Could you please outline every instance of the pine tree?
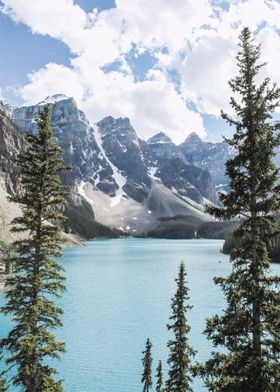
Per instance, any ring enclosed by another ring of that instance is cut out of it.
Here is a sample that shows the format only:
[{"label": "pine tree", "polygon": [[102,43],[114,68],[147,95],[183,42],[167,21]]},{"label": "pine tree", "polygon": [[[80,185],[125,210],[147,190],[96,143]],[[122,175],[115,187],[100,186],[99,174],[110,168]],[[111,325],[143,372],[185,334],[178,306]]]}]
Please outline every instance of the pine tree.
[{"label": "pine tree", "polygon": [[63,269],[54,258],[61,257],[60,249],[62,241],[59,226],[53,225],[64,219],[59,210],[64,202],[64,193],[60,182],[59,173],[65,169],[61,156],[61,150],[52,139],[52,132],[49,124],[50,108],[46,105],[37,119],[38,135],[27,134],[28,149],[19,154],[18,163],[21,173],[22,192],[18,195],[12,197],[12,201],[19,203],[22,208],[22,216],[13,219],[13,231],[25,234],[26,238],[14,242],[11,258],[13,269],[13,274],[7,281],[6,305],[2,308],[3,312],[12,316],[13,320],[13,327],[6,338],[2,342],[1,347],[10,353],[6,362],[17,369],[13,382],[27,392],[57,392],[63,390],[61,381],[56,381],[53,377],[57,371],[44,360],[58,358],[60,353],[64,351],[64,344],[56,340],[52,332],[56,328],[62,325],[61,320],[62,310],[52,301],[52,297],[60,295],[64,289],[62,273]]},{"label": "pine tree", "polygon": [[143,368],[142,378],[141,381],[143,385],[143,392],[149,392],[152,387],[153,382],[152,381],[152,356],[151,351],[152,345],[149,339],[147,339],[145,349],[142,353],[144,356],[142,360]]},{"label": "pine tree", "polygon": [[186,285],[186,273],[183,261],[180,265],[178,277],[175,281],[177,282],[177,290],[171,304],[172,312],[170,319],[172,323],[167,326],[168,330],[172,330],[174,334],[174,340],[169,340],[168,344],[169,350],[169,356],[168,360],[169,368],[169,377],[166,383],[166,388],[168,392],[183,392],[192,391],[191,384],[192,380],[191,371],[192,369],[191,358],[196,354],[188,342],[188,334],[190,330],[190,327],[187,322],[186,311],[193,307],[185,303],[189,300],[188,289]]},{"label": "pine tree", "polygon": [[4,379],[1,379],[0,382],[0,392],[6,392],[7,390],[6,383]]},{"label": "pine tree", "polygon": [[276,131],[280,129],[280,125],[271,121],[271,115],[279,104],[280,90],[274,84],[271,88],[268,77],[257,86],[256,79],[263,64],[259,64],[260,54],[260,46],[255,44],[248,28],[244,28],[240,35],[240,50],[237,56],[238,76],[229,82],[233,92],[237,96],[231,98],[231,105],[237,115],[233,118],[222,112],[222,117],[231,125],[235,126],[236,131],[232,139],[227,141],[235,151],[235,156],[226,163],[226,172],[230,180],[230,191],[226,194],[221,195],[222,208],[212,208],[211,211],[216,218],[228,220],[238,216],[241,220],[235,234],[242,240],[239,246],[231,252],[232,271],[227,278],[215,278],[215,283],[220,285],[227,301],[227,307],[221,316],[216,315],[207,320],[206,334],[216,347],[220,346],[224,348],[221,352],[213,352],[211,358],[204,364],[200,366],[200,373],[210,391],[237,392],[275,392],[280,390],[280,294],[276,289],[280,282],[280,278],[270,275],[267,245],[279,231],[279,224],[273,219],[280,209],[279,187],[276,183],[278,171],[273,162],[275,150],[279,145],[280,139]]},{"label": "pine tree", "polygon": [[[4,372],[1,372],[0,375],[0,392],[6,392],[7,390],[7,384],[4,376],[5,376]],[[2,362],[2,356],[0,359]]]},{"label": "pine tree", "polygon": [[157,371],[156,375],[157,379],[156,388],[156,392],[164,392],[163,385],[163,378],[162,367],[162,363],[163,362],[159,361],[158,366],[156,370]]}]

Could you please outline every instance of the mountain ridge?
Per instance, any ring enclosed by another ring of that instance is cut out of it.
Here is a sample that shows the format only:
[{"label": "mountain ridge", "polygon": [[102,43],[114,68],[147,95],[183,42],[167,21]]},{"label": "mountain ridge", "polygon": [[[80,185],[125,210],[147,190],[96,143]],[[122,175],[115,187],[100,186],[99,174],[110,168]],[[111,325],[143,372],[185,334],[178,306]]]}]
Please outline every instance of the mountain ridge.
[{"label": "mountain ridge", "polygon": [[[36,132],[36,120],[41,106],[47,102],[51,105],[52,111],[51,121],[54,136],[63,150],[65,162],[73,167],[72,172],[64,175],[63,182],[70,186],[72,190],[87,198],[96,214],[101,218],[100,222],[124,229],[135,230],[148,229],[155,226],[161,217],[170,217],[179,214],[197,214],[205,220],[210,218],[203,212],[205,203],[216,203],[217,199],[214,185],[208,171],[191,163],[179,146],[175,145],[163,132],[159,132],[147,141],[141,140],[132,126],[128,118],[115,118],[108,116],[94,124],[90,124],[85,115],[78,107],[74,99],[63,95],[57,95],[47,98],[38,104],[14,109],[11,118],[25,132]],[[107,211],[103,215],[100,210]],[[145,218],[141,219],[141,213]],[[106,214],[112,218],[105,217]]]}]

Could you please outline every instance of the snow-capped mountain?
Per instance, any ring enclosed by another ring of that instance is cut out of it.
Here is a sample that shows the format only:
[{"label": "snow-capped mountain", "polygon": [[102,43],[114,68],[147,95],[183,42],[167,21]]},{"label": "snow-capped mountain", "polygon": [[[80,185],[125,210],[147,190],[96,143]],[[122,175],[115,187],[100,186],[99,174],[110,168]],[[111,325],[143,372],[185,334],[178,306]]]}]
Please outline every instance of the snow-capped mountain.
[{"label": "snow-capped mountain", "polygon": [[103,223],[129,230],[141,230],[155,226],[161,217],[180,215],[197,215],[203,219],[208,219],[203,211],[205,203],[215,203],[217,199],[214,186],[210,175],[206,167],[200,167],[191,160],[181,146],[177,146],[162,132],[157,134],[147,141],[139,139],[128,118],[120,118],[116,119],[110,116],[94,124],[90,124],[83,112],[79,110],[74,99],[61,95],[54,95],[33,106],[17,108],[12,112],[12,120],[25,131],[36,132],[36,118],[42,105],[48,103],[52,105],[52,115],[51,122],[55,138],[63,149],[65,162],[73,167],[71,174],[67,174],[64,181],[77,191],[92,205],[96,218]]},{"label": "snow-capped mountain", "polygon": [[77,179],[91,182],[104,192],[112,196],[117,189],[117,184],[113,176],[113,170],[104,157],[99,148],[96,141],[93,128],[90,125],[83,112],[78,109],[75,100],[61,95],[57,95],[53,97],[49,97],[45,100],[37,105],[15,109],[12,114],[12,120],[22,129],[27,132],[36,132],[37,128],[35,119],[38,117],[39,111],[43,104],[48,103],[52,103],[52,115],[51,122],[54,135],[64,152],[64,158],[66,163],[71,165],[72,169],[66,181],[70,183]]},{"label": "snow-capped mountain", "polygon": [[181,151],[189,162],[194,165],[208,171],[210,173],[214,183],[217,188],[220,189],[226,188],[228,183],[228,179],[225,174],[225,162],[232,157],[233,157],[233,153],[231,149],[227,144],[223,142],[217,143],[205,142],[201,140],[199,136],[195,133],[191,133],[183,143],[179,147]]},{"label": "snow-capped mountain", "polygon": [[144,201],[147,197],[151,188],[151,182],[145,162],[144,162],[142,150],[140,142],[135,131],[132,127],[128,118],[123,118],[115,119],[111,117],[107,117],[96,124],[95,131],[96,138],[104,156],[115,168],[115,174],[114,178],[118,180],[119,186],[123,191],[124,194],[139,202]]},{"label": "snow-capped mountain", "polygon": [[215,203],[216,201],[216,193],[209,172],[191,164],[186,158],[178,146],[173,143],[170,138],[166,136],[163,132],[158,133],[148,140],[144,153],[146,159],[146,163],[154,177],[158,178],[164,185],[178,194],[183,197],[187,197],[199,204],[203,203],[203,198],[207,199]]}]

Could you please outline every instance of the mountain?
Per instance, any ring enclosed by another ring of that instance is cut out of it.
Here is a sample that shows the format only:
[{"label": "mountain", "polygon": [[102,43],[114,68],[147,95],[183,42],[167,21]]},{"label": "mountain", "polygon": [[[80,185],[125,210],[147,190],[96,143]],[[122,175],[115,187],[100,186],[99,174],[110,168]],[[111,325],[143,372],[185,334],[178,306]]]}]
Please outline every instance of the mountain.
[{"label": "mountain", "polygon": [[146,149],[145,150],[146,161],[150,171],[154,177],[160,179],[164,185],[171,189],[181,196],[189,198],[199,204],[203,204],[203,200],[206,199],[214,203],[216,202],[216,194],[210,174],[206,169],[202,169],[190,163],[178,147],[162,131],[148,140]]},{"label": "mountain", "polygon": [[114,177],[118,185],[118,190],[125,197],[130,197],[136,201],[141,203],[147,198],[151,188],[151,180],[148,174],[147,168],[144,161],[140,142],[135,131],[132,127],[128,118],[123,118],[115,119],[109,116],[96,124],[95,135],[102,153],[105,158],[110,164],[114,172]]},{"label": "mountain", "polygon": [[0,100],[0,167],[1,177],[5,184],[5,186],[10,193],[15,192],[17,188],[17,184],[18,180],[17,171],[15,164],[15,159],[19,150],[22,149],[25,143],[24,138],[21,132],[9,118],[9,114],[4,104]]},{"label": "mountain", "polygon": [[228,179],[225,174],[225,162],[233,156],[233,152],[227,144],[223,142],[217,143],[205,142],[201,140],[199,136],[195,133],[191,133],[183,143],[179,145],[180,150],[184,155],[187,160],[194,165],[204,170],[208,170],[210,174],[217,189],[226,189],[228,184]]},{"label": "mountain", "polygon": [[48,98],[36,105],[17,108],[12,111],[12,119],[22,130],[30,132],[36,132],[36,124],[35,119],[42,105],[49,103],[52,108],[52,116],[51,120],[54,136],[64,151],[64,158],[66,163],[72,166],[73,170],[63,178],[64,182],[71,186],[72,192],[78,194],[91,205],[97,220],[103,224],[131,231],[145,230],[157,225],[160,218],[178,215],[194,215],[203,220],[210,219],[204,212],[204,203],[216,203],[215,189],[209,172],[204,168],[199,167],[186,158],[180,147],[176,146],[164,133],[158,133],[146,142],[138,137],[128,118],[114,118],[109,116],[94,124],[90,124],[83,112],[79,110],[74,99],[61,95],[57,95]]},{"label": "mountain", "polygon": [[19,206],[8,201],[8,196],[18,191],[19,191],[18,174],[15,164],[15,160],[19,150],[22,149],[25,143],[23,135],[11,121],[8,117],[9,113],[5,105],[0,100],[0,247],[2,242],[12,241],[16,239],[18,235],[9,232],[9,224],[12,219],[20,213]]},{"label": "mountain", "polygon": [[[8,117],[10,113],[2,102],[0,102],[0,224],[0,249],[2,243],[9,243],[17,239],[22,237],[19,233],[10,233],[10,223],[12,219],[21,214],[21,211],[18,205],[9,201],[9,196],[13,195],[20,191],[19,173],[15,163],[19,151],[28,147],[24,134],[20,128]],[[68,203],[66,207],[66,220],[63,227],[68,234],[64,234],[65,241],[69,246],[80,242],[71,233],[77,234],[85,238],[92,238],[96,236],[109,236],[114,237],[119,236],[119,233],[95,221],[91,205],[77,193],[72,190],[68,197]],[[36,124],[32,120],[29,130],[36,130]],[[72,178],[65,177],[64,181],[70,183]]]},{"label": "mountain", "polygon": [[45,101],[33,106],[16,108],[12,113],[12,119],[20,128],[26,132],[36,132],[37,126],[35,120],[38,115],[40,108],[47,103],[50,103],[52,107],[52,115],[51,122],[54,135],[64,152],[64,158],[67,163],[71,165],[72,170],[65,180],[66,183],[72,183],[77,178],[82,178],[86,181],[91,180],[94,184],[98,178],[98,185],[99,189],[109,194],[113,194],[117,188],[113,175],[113,171],[100,152],[95,139],[93,130],[90,125],[84,114],[78,109],[74,99],[61,95],[57,95],[53,97],[47,97]]}]

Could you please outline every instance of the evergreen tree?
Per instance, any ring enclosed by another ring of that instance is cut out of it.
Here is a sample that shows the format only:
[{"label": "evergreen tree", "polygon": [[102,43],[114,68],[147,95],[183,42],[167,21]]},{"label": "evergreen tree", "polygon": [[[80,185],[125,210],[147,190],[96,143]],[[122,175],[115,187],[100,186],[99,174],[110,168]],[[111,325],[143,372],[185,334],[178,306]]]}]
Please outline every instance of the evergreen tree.
[{"label": "evergreen tree", "polygon": [[143,392],[149,392],[151,388],[153,383],[152,380],[152,356],[151,351],[152,345],[149,339],[147,339],[145,349],[142,353],[144,356],[142,360],[143,368],[142,378],[141,381],[143,385]]},{"label": "evergreen tree", "polygon": [[5,392],[7,391],[6,384],[5,380],[2,378],[1,377],[0,384],[0,392]]},{"label": "evergreen tree", "polygon": [[162,367],[162,363],[163,362],[159,361],[158,366],[156,370],[157,371],[156,375],[157,379],[156,388],[156,392],[164,392],[163,385],[163,378]]},{"label": "evergreen tree", "polygon": [[[6,392],[7,390],[7,386],[6,381],[4,376],[4,372],[1,372],[0,375],[0,392]],[[2,356],[0,359],[2,362]]]},{"label": "evergreen tree", "polygon": [[60,250],[62,241],[59,227],[54,225],[64,218],[59,211],[64,201],[64,194],[60,182],[59,173],[65,169],[61,156],[61,150],[52,139],[52,132],[49,124],[50,108],[46,105],[37,119],[38,131],[37,135],[27,134],[28,149],[19,154],[18,163],[21,173],[22,192],[11,199],[22,206],[22,216],[13,219],[13,231],[25,234],[26,238],[14,242],[11,258],[13,269],[13,274],[7,281],[7,303],[2,309],[4,313],[13,316],[13,326],[7,337],[1,342],[2,349],[8,350],[10,354],[6,362],[18,370],[13,378],[14,384],[19,385],[25,392],[55,392],[62,391],[62,383],[52,378],[56,373],[55,369],[44,360],[58,358],[60,353],[64,350],[64,344],[55,339],[52,330],[62,325],[61,320],[62,310],[54,304],[51,297],[60,295],[64,289],[62,272],[63,268],[53,259],[61,256]]},{"label": "evergreen tree", "polygon": [[231,98],[231,104],[236,114],[233,118],[222,112],[222,117],[237,129],[232,139],[227,141],[235,151],[235,156],[226,163],[226,172],[230,180],[230,191],[226,194],[221,195],[222,208],[212,208],[211,212],[218,218],[228,220],[239,215],[241,222],[235,233],[239,238],[247,239],[231,251],[232,272],[225,278],[215,278],[215,283],[221,286],[227,301],[227,307],[221,316],[216,315],[207,321],[206,334],[216,347],[220,346],[224,348],[221,352],[213,352],[211,358],[198,369],[210,391],[232,392],[236,391],[257,392],[280,391],[280,296],[276,286],[280,284],[280,278],[269,275],[269,262],[267,245],[279,231],[279,224],[273,220],[280,208],[279,186],[276,185],[278,171],[273,162],[275,150],[279,145],[280,139],[276,131],[280,128],[279,124],[271,122],[271,115],[279,103],[280,91],[275,85],[269,87],[268,77],[260,84],[256,84],[256,78],[263,64],[259,64],[260,47],[253,42],[249,28],[244,28],[240,35],[240,50],[237,56],[238,76],[229,82],[233,92],[237,96]]},{"label": "evergreen tree", "polygon": [[188,341],[188,334],[190,330],[190,327],[187,322],[186,311],[193,307],[185,303],[189,300],[188,289],[186,285],[186,273],[183,261],[180,265],[178,277],[175,281],[177,282],[177,290],[171,304],[172,312],[172,316],[170,317],[171,323],[167,326],[168,330],[172,330],[174,334],[174,340],[169,340],[168,344],[169,350],[169,356],[168,360],[169,368],[169,377],[166,383],[166,388],[168,392],[183,392],[192,391],[191,384],[192,380],[191,371],[192,370],[191,359],[195,354],[195,353]]}]

